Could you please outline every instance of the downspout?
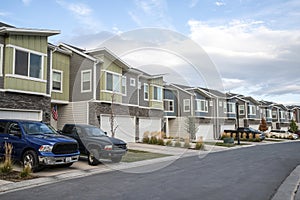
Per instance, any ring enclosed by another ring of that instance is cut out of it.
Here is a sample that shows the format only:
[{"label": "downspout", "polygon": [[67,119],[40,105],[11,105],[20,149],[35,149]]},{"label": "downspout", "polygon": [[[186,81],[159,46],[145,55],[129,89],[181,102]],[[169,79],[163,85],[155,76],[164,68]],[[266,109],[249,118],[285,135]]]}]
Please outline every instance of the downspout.
[{"label": "downspout", "polygon": [[93,83],[93,100],[96,100],[96,94],[97,86],[96,81],[97,77],[96,74],[97,70],[96,72],[96,67],[99,62],[97,59],[95,62],[94,60],[93,71],[94,71],[93,76],[93,80],[94,78]]},{"label": "downspout", "polygon": [[218,126],[219,128],[219,119],[220,121],[219,116],[220,118],[219,113],[219,105],[218,107],[219,103],[219,98],[216,98],[215,104],[216,120],[215,119],[216,124],[216,128],[215,132],[216,130],[215,136],[214,140],[215,139],[219,138],[216,136],[220,135],[217,133],[220,132]]}]

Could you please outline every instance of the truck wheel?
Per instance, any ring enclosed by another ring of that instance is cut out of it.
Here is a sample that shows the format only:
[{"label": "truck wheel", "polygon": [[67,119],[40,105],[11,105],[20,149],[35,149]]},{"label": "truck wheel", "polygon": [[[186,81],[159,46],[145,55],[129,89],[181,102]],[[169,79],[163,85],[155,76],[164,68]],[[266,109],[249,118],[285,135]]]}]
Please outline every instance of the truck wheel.
[{"label": "truck wheel", "polygon": [[118,163],[122,160],[122,156],[118,156],[116,157],[112,157],[111,159],[113,163]]},{"label": "truck wheel", "polygon": [[94,166],[98,164],[99,164],[99,160],[96,158],[99,158],[99,153],[97,149],[91,149],[88,154],[88,164]]},{"label": "truck wheel", "polygon": [[23,163],[23,167],[26,167],[28,164],[31,168],[32,172],[36,172],[40,169],[38,161],[38,157],[35,151],[31,150],[26,151],[23,155],[22,161]]}]

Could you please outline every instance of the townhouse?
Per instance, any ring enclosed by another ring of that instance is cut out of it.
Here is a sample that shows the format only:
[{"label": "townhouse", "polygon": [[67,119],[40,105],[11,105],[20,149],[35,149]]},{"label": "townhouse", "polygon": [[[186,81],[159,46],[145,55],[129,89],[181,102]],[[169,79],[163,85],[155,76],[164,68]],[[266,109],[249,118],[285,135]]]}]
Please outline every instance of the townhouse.
[{"label": "townhouse", "polygon": [[42,120],[46,122],[50,122],[51,114],[51,110],[50,106],[51,100],[49,68],[48,51],[48,37],[61,33],[56,30],[33,29],[17,28],[6,24],[0,23],[0,118],[16,118],[38,120]]},{"label": "townhouse", "polygon": [[300,106],[287,106],[273,102],[261,101],[240,94],[224,93],[216,90],[199,87],[193,87],[170,83],[164,83],[162,75],[151,75],[140,70],[133,68],[108,49],[102,48],[86,50],[64,43],[56,45],[48,43],[48,37],[59,34],[59,30],[31,29],[17,28],[0,22],[0,118],[11,118],[41,120],[49,123],[57,129],[61,129],[65,123],[77,123],[90,124],[100,127],[111,135],[111,119],[114,118],[114,128],[116,128],[116,136],[129,142],[137,142],[142,140],[145,132],[165,131],[168,137],[187,138],[186,121],[187,117],[194,117],[197,128],[196,139],[210,140],[219,138],[221,133],[226,129],[235,129],[237,125],[258,129],[261,119],[265,118],[270,129],[288,129],[291,119],[300,122]]}]

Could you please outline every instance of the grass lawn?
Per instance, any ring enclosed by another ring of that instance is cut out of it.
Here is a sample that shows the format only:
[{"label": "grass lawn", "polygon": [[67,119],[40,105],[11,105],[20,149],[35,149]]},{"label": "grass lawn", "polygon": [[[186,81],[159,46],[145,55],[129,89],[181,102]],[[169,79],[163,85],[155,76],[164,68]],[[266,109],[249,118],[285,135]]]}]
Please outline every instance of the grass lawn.
[{"label": "grass lawn", "polygon": [[[229,147],[240,146],[236,144],[237,143],[231,144],[220,142],[204,142],[204,144],[211,145],[221,146],[225,147]],[[250,144],[244,143],[240,143],[240,145],[248,145]]]},{"label": "grass lawn", "polygon": [[165,154],[154,153],[150,152],[137,150],[129,149],[126,155],[122,158],[121,162],[133,162],[145,160],[164,157],[171,155]]}]

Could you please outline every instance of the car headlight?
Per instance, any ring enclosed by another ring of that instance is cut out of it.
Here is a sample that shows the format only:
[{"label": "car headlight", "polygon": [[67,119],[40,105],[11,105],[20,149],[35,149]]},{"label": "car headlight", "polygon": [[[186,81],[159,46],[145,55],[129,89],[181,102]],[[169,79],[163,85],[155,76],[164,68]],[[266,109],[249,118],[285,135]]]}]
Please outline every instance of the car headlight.
[{"label": "car headlight", "polygon": [[42,152],[51,152],[53,148],[53,146],[49,145],[42,145],[41,147],[40,145],[39,151]]},{"label": "car headlight", "polygon": [[105,145],[104,150],[112,150],[113,148],[113,146],[111,145]]}]

